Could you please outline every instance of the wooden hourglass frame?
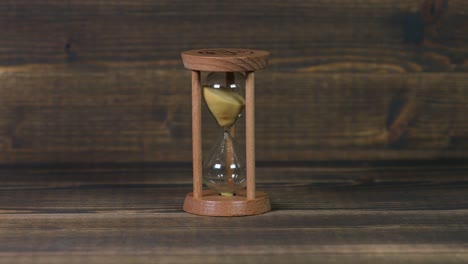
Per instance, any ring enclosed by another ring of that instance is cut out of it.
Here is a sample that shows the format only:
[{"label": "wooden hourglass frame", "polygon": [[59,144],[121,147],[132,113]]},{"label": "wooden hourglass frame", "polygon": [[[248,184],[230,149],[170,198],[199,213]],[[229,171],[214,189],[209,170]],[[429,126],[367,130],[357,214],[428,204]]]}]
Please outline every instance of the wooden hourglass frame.
[{"label": "wooden hourglass frame", "polygon": [[[254,94],[255,90],[254,79],[254,72],[267,67],[269,53],[265,51],[244,49],[201,49],[181,52],[184,67],[192,71],[192,138],[193,160],[193,192],[187,194],[183,208],[186,212],[198,215],[215,216],[240,216],[261,214],[271,210],[270,202],[267,193],[255,190],[255,125]],[[223,196],[212,190],[203,190],[202,169],[202,148],[201,113],[202,97],[201,72],[219,72],[232,73],[236,72],[245,73],[245,89],[246,155],[246,189],[229,197]]]}]

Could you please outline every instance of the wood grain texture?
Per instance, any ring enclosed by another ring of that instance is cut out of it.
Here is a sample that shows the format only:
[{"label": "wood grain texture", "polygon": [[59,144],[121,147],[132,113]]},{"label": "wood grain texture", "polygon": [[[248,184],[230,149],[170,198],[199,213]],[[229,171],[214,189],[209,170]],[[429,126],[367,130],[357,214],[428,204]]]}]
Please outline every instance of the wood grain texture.
[{"label": "wood grain texture", "polygon": [[197,199],[201,198],[202,194],[202,170],[203,172],[202,163],[203,154],[202,149],[202,111],[201,113],[202,105],[202,94],[201,79],[201,75],[200,71],[191,71],[192,79],[192,83],[191,87],[192,93],[191,99],[192,115],[192,152],[193,174],[193,196]]},{"label": "wood grain texture", "polygon": [[[257,183],[258,190],[265,191],[269,194],[273,210],[336,210],[340,209],[367,210],[464,210],[468,205],[466,186],[466,167],[454,166],[447,167],[429,166],[420,168],[387,166],[381,167],[369,167],[364,164],[358,167],[327,167],[315,168],[307,166],[293,168],[289,167],[258,167]],[[176,166],[172,168],[158,167],[146,167],[142,165],[134,168],[102,168],[98,167],[65,169],[20,169],[2,170],[0,177],[2,194],[0,203],[2,212],[33,213],[82,213],[141,212],[145,211],[153,213],[182,212],[182,206],[186,194],[191,191],[191,166]]]},{"label": "wood grain texture", "polygon": [[182,60],[185,68],[192,70],[211,72],[249,72],[264,69],[268,63],[269,52],[265,51],[257,50],[233,48],[212,48],[210,49],[202,49],[186,51],[181,53]]},{"label": "wood grain texture", "polygon": [[194,198],[194,194],[192,193],[187,194],[184,202],[183,209],[185,212],[197,215],[206,216],[222,216],[226,217],[243,216],[249,216],[261,214],[268,212],[272,209],[270,203],[267,192],[256,192],[253,196],[253,198],[249,197],[245,191],[237,193],[235,196],[227,197],[221,195],[217,192],[210,190],[205,190],[201,198]]},{"label": "wood grain texture", "polygon": [[[464,158],[468,144],[468,116],[464,114],[468,109],[466,79],[464,73],[413,74],[409,75],[338,73],[284,73],[264,71],[256,77],[256,147],[258,161],[325,160],[354,160]],[[126,162],[191,161],[190,71],[163,71],[156,67],[90,67],[78,70],[58,67],[50,69],[21,69],[1,74],[0,119],[0,158],[3,163],[66,162]],[[207,109],[203,106],[203,147],[206,152],[219,132]],[[238,120],[238,131],[244,131],[244,118]],[[242,133],[237,133],[239,140],[245,140]]]},{"label": "wood grain texture", "polygon": [[256,198],[256,139],[255,128],[256,124],[255,119],[255,73],[253,72],[246,73],[245,90],[245,98],[246,102],[245,109],[245,136],[246,168],[246,172],[247,180],[246,178],[247,198],[248,200],[252,200]]},{"label": "wood grain texture", "polygon": [[432,165],[420,167],[264,167],[258,169],[259,187],[271,194],[273,211],[260,216],[236,218],[215,218],[195,216],[181,212],[181,208],[185,193],[191,188],[191,167],[94,167],[49,169],[0,169],[0,257],[2,261],[14,263],[81,263],[88,260],[97,263],[152,263],[157,262],[186,263],[189,258],[191,263],[238,263],[242,261],[249,263],[367,263],[464,263],[468,258],[467,252],[468,182],[465,166],[444,167]]},{"label": "wood grain texture", "polygon": [[[450,158],[466,159],[468,142],[466,85],[468,65],[467,55],[468,7],[465,0],[435,1],[402,0],[326,1],[221,1],[157,1],[135,0],[97,1],[20,0],[0,2],[0,162],[4,164],[92,162],[155,162],[190,161],[190,75],[183,69],[179,54],[184,50],[212,47],[237,47],[267,50],[273,54],[268,70],[258,73],[257,88],[257,159],[261,161],[368,160],[408,160]],[[217,133],[208,116],[203,132],[205,150]]]},{"label": "wood grain texture", "polygon": [[106,61],[110,62],[175,60],[182,50],[215,47],[234,47],[257,48],[271,51],[276,58],[290,59],[313,56],[322,61],[318,68],[334,70],[420,71],[440,71],[457,70],[466,71],[467,6],[465,0],[451,0],[446,10],[438,17],[437,22],[425,25],[419,16],[424,8],[419,0],[370,0],[355,2],[350,1],[344,2],[335,0],[315,2],[293,1],[225,1],[218,3],[207,1],[138,1],[121,0],[109,2],[101,1],[68,1],[44,0],[38,1],[22,0],[13,2],[3,2],[0,6],[2,36],[0,57],[1,65],[18,65],[34,63],[76,63],[86,61]]}]

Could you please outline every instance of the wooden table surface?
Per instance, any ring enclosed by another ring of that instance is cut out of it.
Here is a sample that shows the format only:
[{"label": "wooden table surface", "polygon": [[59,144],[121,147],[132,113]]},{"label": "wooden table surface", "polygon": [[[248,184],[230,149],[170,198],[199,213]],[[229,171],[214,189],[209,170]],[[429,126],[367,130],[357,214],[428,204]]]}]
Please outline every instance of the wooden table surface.
[{"label": "wooden table surface", "polygon": [[0,263],[224,263],[464,263],[468,262],[468,183],[467,166],[294,166],[258,167],[258,189],[267,191],[271,197],[273,212],[258,216],[229,218],[193,216],[183,212],[181,208],[184,197],[191,187],[191,170],[188,164],[176,164],[169,166],[144,165],[124,166],[78,166],[49,168],[40,166],[20,169],[6,167],[0,172]]}]

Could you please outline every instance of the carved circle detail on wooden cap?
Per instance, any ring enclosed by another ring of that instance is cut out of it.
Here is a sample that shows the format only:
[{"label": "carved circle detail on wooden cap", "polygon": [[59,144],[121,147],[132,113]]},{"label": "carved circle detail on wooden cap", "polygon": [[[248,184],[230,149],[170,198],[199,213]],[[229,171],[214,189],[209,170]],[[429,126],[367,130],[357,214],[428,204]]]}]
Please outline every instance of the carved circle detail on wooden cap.
[{"label": "carved circle detail on wooden cap", "polygon": [[239,49],[205,49],[203,50],[199,50],[198,53],[202,55],[215,56],[232,56],[245,55],[254,54],[255,52],[251,50]]},{"label": "carved circle detail on wooden cap", "polygon": [[260,50],[229,48],[214,48],[210,49],[202,49],[185,51],[181,54],[184,65],[185,68],[198,71],[223,72],[237,72],[254,71],[262,69],[266,67],[268,63],[269,52]]}]

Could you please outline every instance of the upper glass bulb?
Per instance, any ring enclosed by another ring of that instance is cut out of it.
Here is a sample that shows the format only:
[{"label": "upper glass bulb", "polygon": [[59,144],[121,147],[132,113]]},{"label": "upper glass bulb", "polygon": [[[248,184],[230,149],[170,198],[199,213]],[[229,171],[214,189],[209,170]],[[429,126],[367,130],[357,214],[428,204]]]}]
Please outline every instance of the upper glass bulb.
[{"label": "upper glass bulb", "polygon": [[215,72],[209,74],[206,79],[206,83],[203,87],[203,93],[205,101],[211,113],[221,127],[228,129],[235,123],[245,106],[245,99],[240,94],[241,86],[245,81],[245,77],[241,73],[225,72]]}]

